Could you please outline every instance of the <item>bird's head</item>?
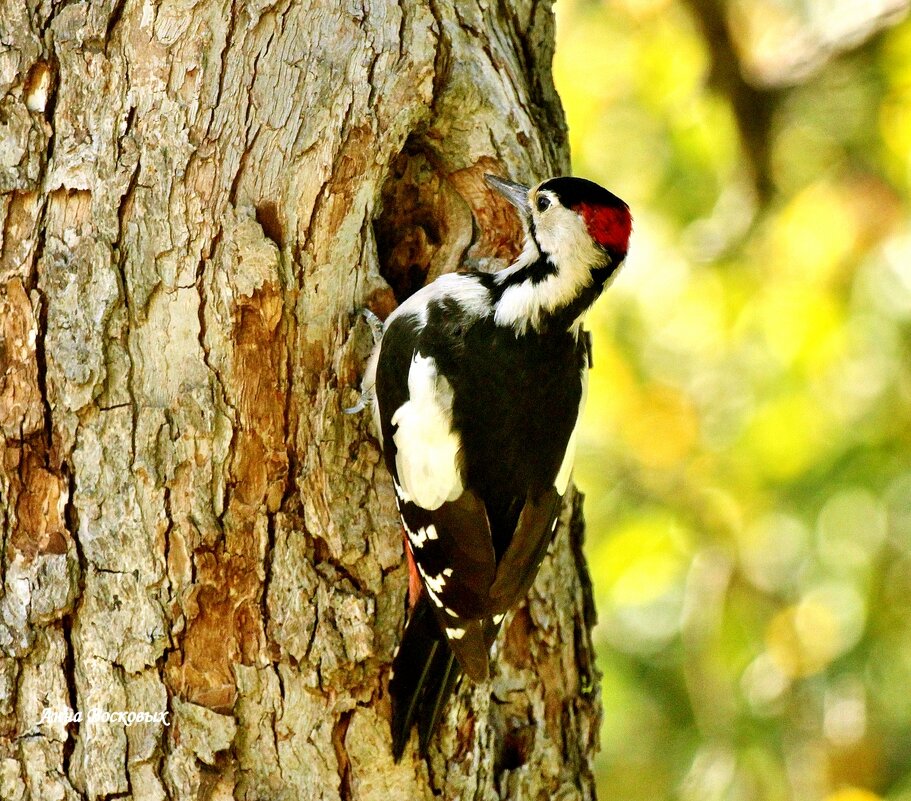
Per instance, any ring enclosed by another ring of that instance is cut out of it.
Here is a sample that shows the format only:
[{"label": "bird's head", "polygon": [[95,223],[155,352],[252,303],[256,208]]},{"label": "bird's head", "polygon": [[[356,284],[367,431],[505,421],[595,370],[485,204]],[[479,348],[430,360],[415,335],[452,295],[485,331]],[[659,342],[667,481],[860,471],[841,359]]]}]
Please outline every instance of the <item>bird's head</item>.
[{"label": "bird's head", "polygon": [[559,177],[549,179],[531,188],[487,174],[486,180],[519,210],[526,233],[525,249],[512,266],[497,273],[495,280],[500,291],[496,304],[495,318],[499,324],[512,326],[519,334],[530,328],[538,330],[577,326],[626,256],[631,232],[631,215],[625,202],[597,184],[581,178]]},{"label": "bird's head", "polygon": [[590,269],[609,267],[614,270],[626,256],[633,222],[627,204],[615,195],[592,181],[573,177],[554,177],[530,188],[521,184],[486,174],[485,179],[519,210],[525,226],[529,243],[557,269],[573,266],[581,262]]}]

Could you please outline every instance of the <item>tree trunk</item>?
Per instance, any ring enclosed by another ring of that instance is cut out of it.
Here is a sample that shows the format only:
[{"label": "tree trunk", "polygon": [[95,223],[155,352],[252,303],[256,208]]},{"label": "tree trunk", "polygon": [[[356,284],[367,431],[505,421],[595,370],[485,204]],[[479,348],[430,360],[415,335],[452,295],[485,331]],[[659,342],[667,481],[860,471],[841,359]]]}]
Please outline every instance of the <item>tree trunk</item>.
[{"label": "tree trunk", "polygon": [[533,180],[568,171],[565,125],[550,75],[554,23],[547,0],[256,1],[180,0],[0,1],[0,515],[3,578],[0,599],[0,799],[402,799],[590,798],[599,709],[589,632],[593,617],[582,554],[579,498],[570,503],[557,541],[525,605],[505,623],[491,683],[462,683],[424,765],[412,743],[398,766],[390,754],[388,669],[403,623],[407,573],[391,487],[367,418],[341,414],[353,402],[371,337],[354,312],[367,305],[384,317],[408,292],[467,259],[492,266],[514,254],[520,229],[510,211],[481,181],[486,170]]}]

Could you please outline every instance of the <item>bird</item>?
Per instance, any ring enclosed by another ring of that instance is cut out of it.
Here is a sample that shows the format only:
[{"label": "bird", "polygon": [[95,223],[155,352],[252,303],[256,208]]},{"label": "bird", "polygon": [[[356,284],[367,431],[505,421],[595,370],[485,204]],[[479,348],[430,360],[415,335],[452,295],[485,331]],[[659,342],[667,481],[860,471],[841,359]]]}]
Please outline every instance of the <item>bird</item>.
[{"label": "bird", "polygon": [[487,174],[484,180],[514,206],[521,220],[525,245],[512,264],[496,273],[467,269],[442,275],[404,300],[383,323],[370,314],[376,342],[365,372],[361,402],[350,411],[370,406],[404,530],[404,547],[409,570],[407,621],[390,673],[392,754],[399,762],[417,722],[419,751],[424,757],[447,702],[462,674],[479,683],[490,677],[490,651],[506,613],[526,596],[557,528],[562,499],[568,487],[590,363],[590,341],[583,325],[586,313],[613,279],[627,254],[632,227],[629,205],[599,184],[583,178],[560,175],[530,186]]}]

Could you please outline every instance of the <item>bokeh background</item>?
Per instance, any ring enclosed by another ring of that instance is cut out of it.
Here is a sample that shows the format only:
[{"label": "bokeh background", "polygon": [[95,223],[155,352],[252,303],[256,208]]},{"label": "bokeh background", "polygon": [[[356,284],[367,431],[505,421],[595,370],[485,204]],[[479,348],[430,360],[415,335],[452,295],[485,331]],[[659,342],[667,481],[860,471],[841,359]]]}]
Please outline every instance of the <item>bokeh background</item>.
[{"label": "bokeh background", "polygon": [[587,495],[588,547],[599,613],[596,634],[603,680],[604,717],[598,781],[601,801],[877,801],[911,801],[911,158],[911,24],[900,0],[559,0],[555,77],[568,115],[575,173],[598,180],[628,201],[636,218],[633,247],[625,269],[589,321],[595,335],[595,363],[575,479]]}]

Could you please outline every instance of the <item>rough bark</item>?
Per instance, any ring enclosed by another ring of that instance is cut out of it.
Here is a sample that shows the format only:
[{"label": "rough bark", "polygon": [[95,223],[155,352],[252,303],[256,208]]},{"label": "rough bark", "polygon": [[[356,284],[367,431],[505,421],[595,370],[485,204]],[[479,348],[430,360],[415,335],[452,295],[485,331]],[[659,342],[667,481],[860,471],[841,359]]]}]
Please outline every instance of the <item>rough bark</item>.
[{"label": "rough bark", "polygon": [[[0,520],[0,799],[185,799],[590,798],[599,709],[589,634],[592,617],[583,559],[578,499],[567,508],[559,537],[527,602],[504,626],[496,672],[489,686],[463,685],[426,763],[410,751],[398,766],[391,762],[386,684],[390,659],[402,627],[407,578],[391,489],[366,419],[339,413],[353,401],[370,338],[354,311],[367,304],[382,315],[423,282],[469,258],[482,262],[509,257],[519,232],[508,208],[487,191],[480,176],[493,169],[532,179],[567,170],[565,127],[550,77],[554,21],[547,1],[423,0],[328,2],[193,0],[0,0]],[[89,719],[92,710],[168,713],[167,721],[130,725]],[[44,709],[82,711],[82,722],[41,721]]]}]

